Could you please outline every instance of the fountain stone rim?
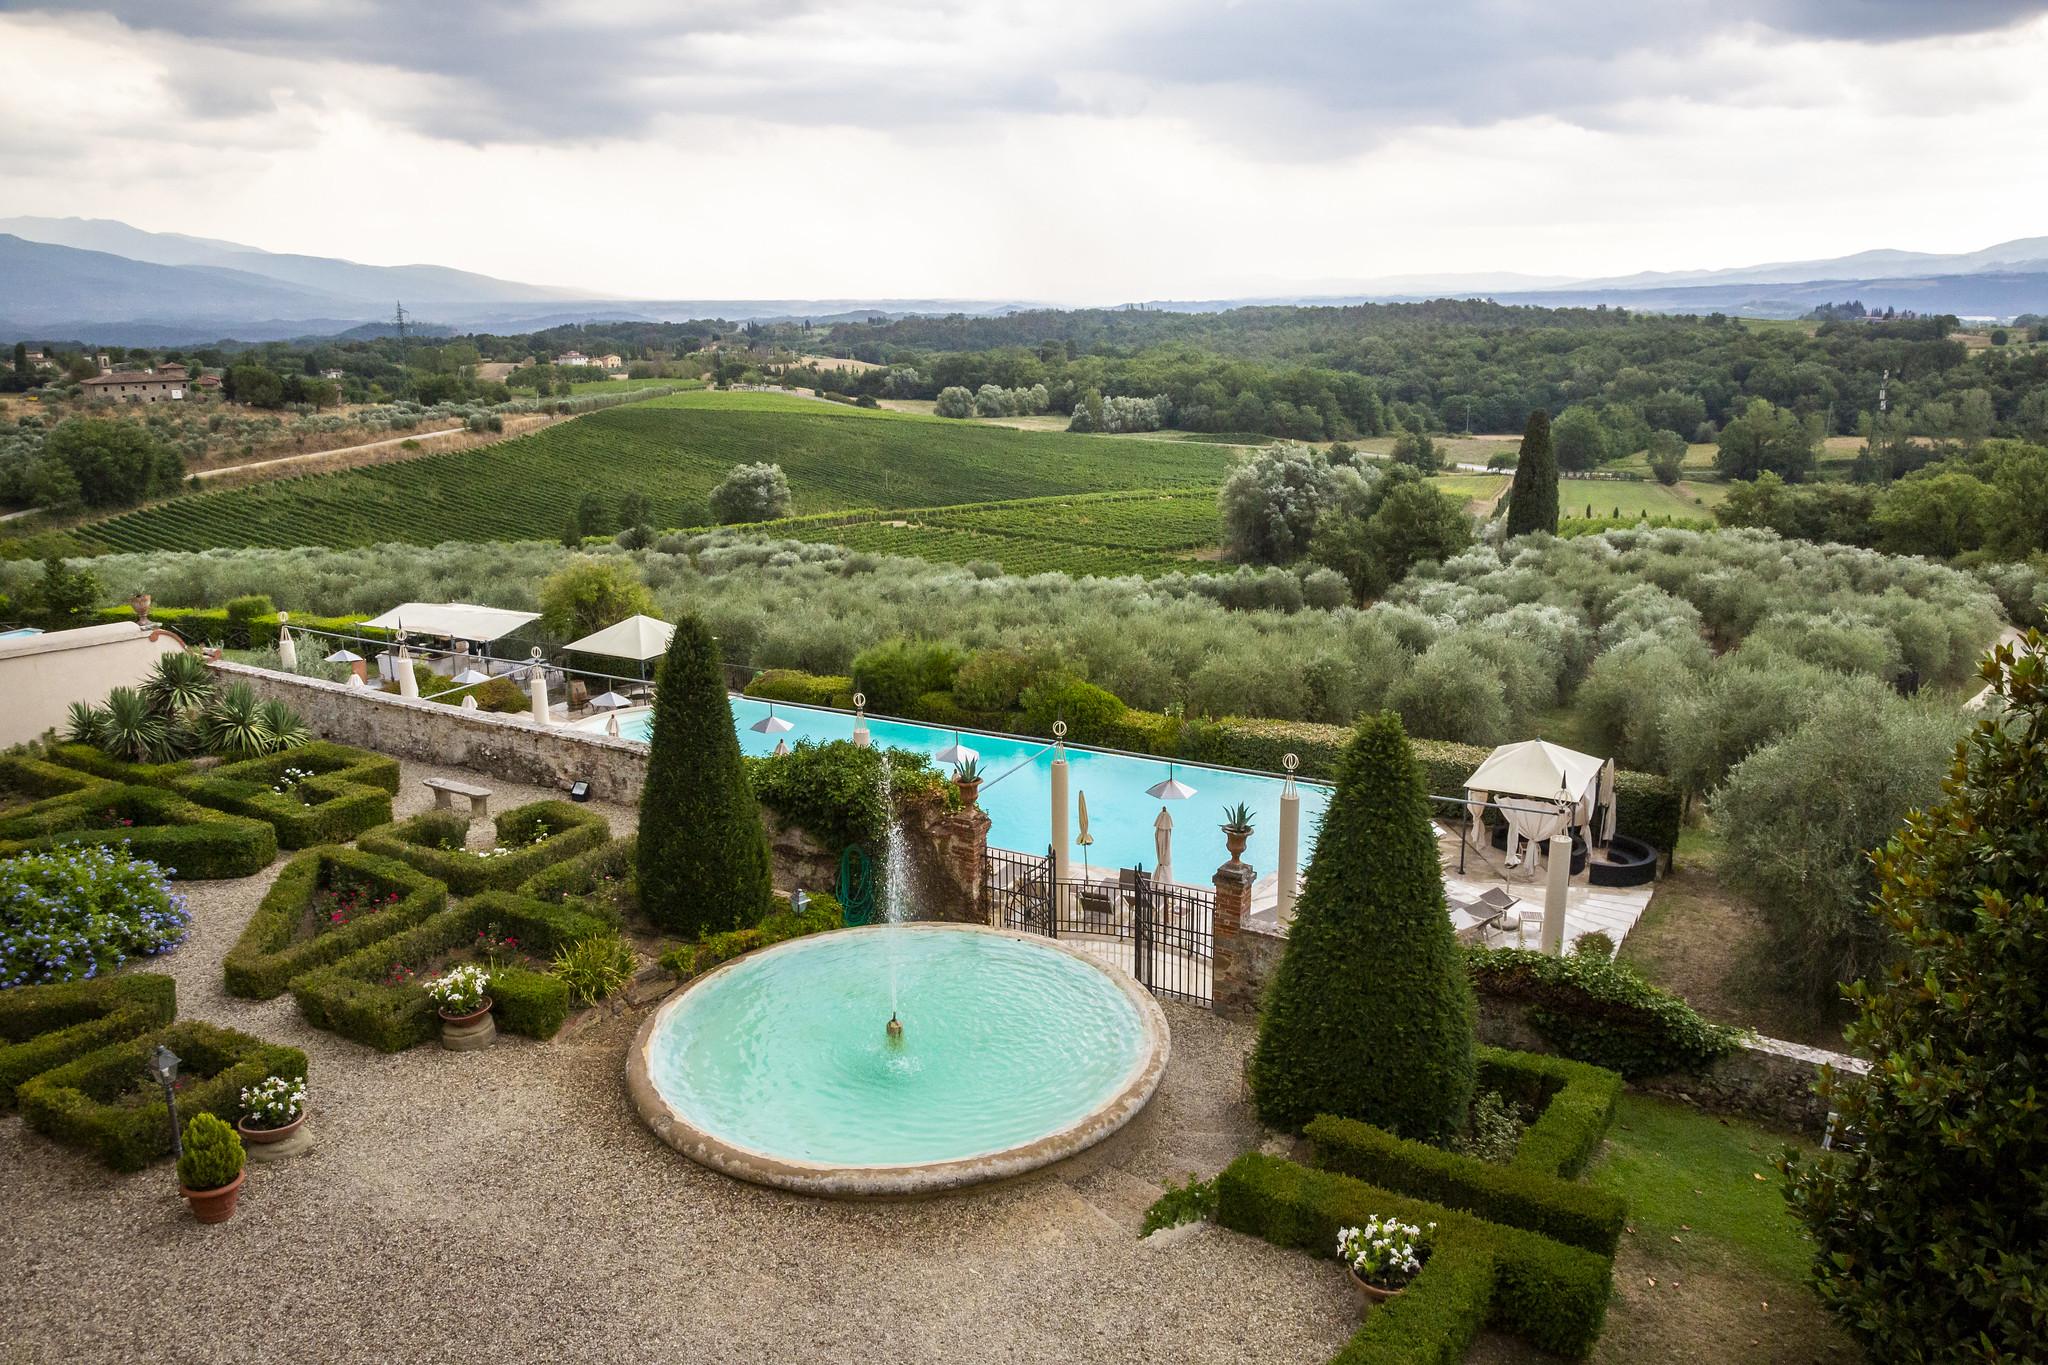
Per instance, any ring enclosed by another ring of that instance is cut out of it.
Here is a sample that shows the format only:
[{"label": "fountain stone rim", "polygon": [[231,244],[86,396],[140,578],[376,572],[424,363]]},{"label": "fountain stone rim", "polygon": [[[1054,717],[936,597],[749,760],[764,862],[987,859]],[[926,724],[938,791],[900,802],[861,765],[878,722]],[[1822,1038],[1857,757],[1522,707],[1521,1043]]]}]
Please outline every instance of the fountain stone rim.
[{"label": "fountain stone rim", "polygon": [[1059,940],[1020,931],[960,922],[914,921],[841,928],[832,935],[889,932],[960,932],[996,935],[1069,955],[1104,973],[1136,1009],[1143,1036],[1140,1058],[1117,1093],[1076,1122],[1024,1144],[971,1157],[901,1165],[855,1165],[813,1162],[767,1153],[727,1141],[702,1130],[674,1108],[652,1082],[648,1049],[667,1018],[695,988],[742,964],[814,941],[812,937],[795,938],[730,960],[686,983],[651,1014],[638,1030],[627,1056],[627,1086],[638,1115],[659,1139],[695,1162],[730,1177],[806,1195],[853,1199],[922,1197],[1020,1176],[1075,1155],[1113,1135],[1136,1117],[1156,1091],[1171,1056],[1170,1034],[1164,1013],[1150,991],[1130,976]]}]

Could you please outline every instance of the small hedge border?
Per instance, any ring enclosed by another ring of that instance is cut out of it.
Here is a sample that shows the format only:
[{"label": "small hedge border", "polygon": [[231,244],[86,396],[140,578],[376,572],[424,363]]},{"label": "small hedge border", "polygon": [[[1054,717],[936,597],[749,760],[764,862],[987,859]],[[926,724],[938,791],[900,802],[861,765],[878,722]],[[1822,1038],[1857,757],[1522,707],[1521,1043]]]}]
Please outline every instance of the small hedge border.
[{"label": "small hedge border", "polygon": [[1526,1023],[1565,1057],[1613,1070],[1630,1079],[1673,1072],[1697,1072],[1739,1048],[1743,1031],[1707,1022],[1685,1000],[1648,982],[1626,963],[1593,953],[1552,956],[1535,950],[1473,947],[1466,950],[1474,988],[1480,995],[1522,1003]]},{"label": "small hedge border", "polygon": [[608,841],[541,870],[516,888],[517,894],[556,904],[566,904],[621,926],[628,913],[638,908],[636,837]]},{"label": "small hedge border", "polygon": [[[385,984],[394,964],[417,969],[436,956],[468,945],[479,933],[494,925],[519,937],[521,948],[542,956],[578,940],[610,931],[603,920],[567,905],[557,905],[496,890],[478,895],[323,968],[294,978],[289,988],[307,1022],[383,1052],[397,1052],[434,1038],[439,1030],[438,1014],[422,983]],[[497,1025],[507,1031],[540,1039],[552,1038],[567,1018],[572,1003],[566,982],[548,973],[512,967],[493,974],[490,989]]]},{"label": "small hedge border", "polygon": [[19,1084],[83,1055],[171,1023],[176,1017],[176,986],[172,977],[151,973],[129,973],[78,981],[19,987],[0,992],[0,1110],[14,1107]]},{"label": "small hedge border", "polygon": [[194,771],[194,764],[187,759],[163,764],[134,764],[116,758],[89,744],[77,743],[58,743],[45,750],[48,760],[55,764],[127,785],[154,785]]},{"label": "small hedge border", "polygon": [[442,882],[454,895],[468,895],[490,890],[509,890],[532,878],[544,868],[606,842],[610,830],[603,815],[560,800],[542,800],[497,815],[493,825],[500,836],[527,820],[544,820],[558,831],[541,841],[504,856],[487,858],[473,852],[441,849],[421,840],[425,832],[449,821],[447,812],[431,811],[359,836],[356,844],[364,850],[400,859]]},{"label": "small hedge border", "polygon": [[743,689],[743,695],[759,699],[847,710],[853,709],[853,684],[850,675],[818,675],[791,669],[769,669],[755,676]]},{"label": "small hedge border", "polygon": [[1316,1165],[1408,1195],[1425,1198],[1499,1224],[1526,1229],[1611,1258],[1621,1235],[1627,1209],[1619,1196],[1569,1180],[1599,1142],[1610,1120],[1623,1081],[1611,1071],[1556,1059],[1486,1048],[1479,1053],[1480,1086],[1507,1094],[1547,1093],[1550,1099],[1538,1121],[1526,1129],[1513,1161],[1503,1166],[1400,1137],[1362,1121],[1323,1115],[1306,1125]]},{"label": "small hedge border", "polygon": [[17,755],[0,755],[0,786],[28,794],[33,799],[14,813],[18,814],[49,799],[71,796],[102,786],[110,785],[109,780],[71,766],[62,765],[29,756]]},{"label": "small hedge border", "polygon": [[[201,804],[270,823],[281,847],[289,851],[348,840],[369,829],[392,822],[392,798],[400,780],[397,760],[329,742],[317,741],[297,748],[170,779],[171,787]],[[295,793],[273,791],[287,769],[296,767],[315,773],[299,786],[323,799],[310,805]]]},{"label": "small hedge border", "polygon": [[722,932],[670,950],[659,959],[661,965],[675,975],[679,982],[686,982],[735,957],[785,941],[842,927],[844,909],[836,898],[826,893],[807,893],[806,909],[799,915],[785,905],[770,912],[755,926]]},{"label": "small hedge border", "polygon": [[[304,851],[286,863],[223,963],[226,991],[240,998],[263,1000],[282,994],[293,979],[411,927],[447,908],[447,889],[408,864],[367,852],[341,847],[323,847]],[[332,931],[302,940],[295,938],[299,922],[324,873],[341,870],[399,892],[399,901]]]},{"label": "small hedge border", "polygon": [[[180,1077],[191,1078],[176,1099],[179,1127],[201,1111],[211,1113],[232,1124],[240,1115],[240,1090],[271,1075],[303,1079],[308,1065],[302,1050],[270,1044],[245,1033],[187,1020],[85,1054],[20,1084],[16,1097],[28,1126],[60,1142],[88,1151],[118,1171],[136,1171],[171,1152],[170,1119],[162,1097],[150,1095],[145,1063],[159,1044],[167,1046],[181,1058]],[[140,1089],[146,1098],[140,1104],[122,1104],[120,1099]]]},{"label": "small hedge border", "polygon": [[[43,802],[0,821],[0,857],[80,844],[125,845],[133,856],[153,860],[178,879],[220,879],[245,877],[265,868],[278,854],[277,836],[269,823],[211,809],[163,787],[103,785]],[[108,808],[135,822],[128,827],[84,828],[83,821]]]},{"label": "small hedge border", "polygon": [[1431,1258],[1403,1295],[1376,1308],[1335,1360],[1343,1365],[1384,1365],[1459,1361],[1480,1329],[1487,1326],[1517,1336],[1540,1350],[1574,1360],[1587,1356],[1601,1332],[1611,1288],[1611,1265],[1606,1257],[1526,1230],[1489,1222],[1470,1214],[1388,1191],[1342,1174],[1309,1168],[1257,1152],[1236,1159],[1218,1178],[1217,1223],[1239,1232],[1334,1259],[1339,1228],[1364,1224],[1370,1216],[1391,1216],[1416,1224],[1436,1223]]}]

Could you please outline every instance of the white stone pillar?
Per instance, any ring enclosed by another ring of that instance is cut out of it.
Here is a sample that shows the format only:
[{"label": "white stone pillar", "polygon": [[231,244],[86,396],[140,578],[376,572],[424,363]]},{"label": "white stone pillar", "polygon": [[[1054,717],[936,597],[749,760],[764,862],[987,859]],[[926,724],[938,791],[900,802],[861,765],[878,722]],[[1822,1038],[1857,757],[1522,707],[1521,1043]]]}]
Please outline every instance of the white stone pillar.
[{"label": "white stone pillar", "polygon": [[853,699],[856,709],[852,738],[852,742],[858,747],[870,747],[870,735],[865,719],[864,708],[865,698],[863,693],[855,693]]},{"label": "white stone pillar", "polygon": [[412,659],[408,647],[401,638],[398,646],[394,665],[397,676],[399,695],[416,699],[419,695],[417,681],[413,671]]},{"label": "white stone pillar", "polygon": [[1300,761],[1294,753],[1283,755],[1282,763],[1286,771],[1280,802],[1278,838],[1279,844],[1276,878],[1277,886],[1277,922],[1284,929],[1291,921],[1298,883],[1300,823],[1300,800],[1293,774]]},{"label": "white stone pillar", "polygon": [[288,612],[279,612],[280,632],[278,643],[278,651],[280,666],[283,671],[296,673],[298,666],[295,642],[288,627]]},{"label": "white stone pillar", "polygon": [[1062,738],[1066,728],[1064,721],[1055,723],[1054,758],[1051,767],[1051,839],[1055,879],[1059,881],[1069,880],[1070,859],[1069,844],[1069,769]]},{"label": "white stone pillar", "polygon": [[544,667],[536,660],[532,667],[530,675],[530,688],[533,718],[536,724],[546,726],[552,725],[547,685]]},{"label": "white stone pillar", "polygon": [[1561,954],[1564,940],[1565,919],[1568,901],[1572,840],[1568,834],[1559,834],[1548,840],[1547,867],[1547,882],[1543,926],[1540,946],[1544,952],[1554,955]]}]

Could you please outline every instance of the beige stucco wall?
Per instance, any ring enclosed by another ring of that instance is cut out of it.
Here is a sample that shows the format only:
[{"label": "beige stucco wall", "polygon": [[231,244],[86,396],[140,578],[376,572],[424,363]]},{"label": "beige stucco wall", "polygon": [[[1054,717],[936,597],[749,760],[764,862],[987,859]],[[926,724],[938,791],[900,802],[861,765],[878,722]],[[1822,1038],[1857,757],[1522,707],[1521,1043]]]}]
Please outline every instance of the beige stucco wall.
[{"label": "beige stucco wall", "polygon": [[140,683],[161,654],[183,649],[182,641],[167,632],[145,631],[133,623],[115,623],[0,640],[0,748],[27,742],[65,724],[70,702],[100,703],[112,687]]}]

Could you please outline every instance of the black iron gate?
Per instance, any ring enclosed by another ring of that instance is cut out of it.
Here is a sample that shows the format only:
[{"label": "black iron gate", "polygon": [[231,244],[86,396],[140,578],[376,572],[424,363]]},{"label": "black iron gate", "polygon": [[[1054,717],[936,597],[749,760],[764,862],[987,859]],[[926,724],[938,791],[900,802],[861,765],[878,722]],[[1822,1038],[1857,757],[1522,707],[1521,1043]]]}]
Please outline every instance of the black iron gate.
[{"label": "black iron gate", "polygon": [[990,848],[984,863],[984,888],[1002,926],[1074,941],[1088,952],[1127,971],[1159,997],[1205,1006],[1212,1002],[1213,891],[1155,881],[1142,868],[1120,869],[1113,880],[1057,879],[1050,850],[1041,857]]}]

